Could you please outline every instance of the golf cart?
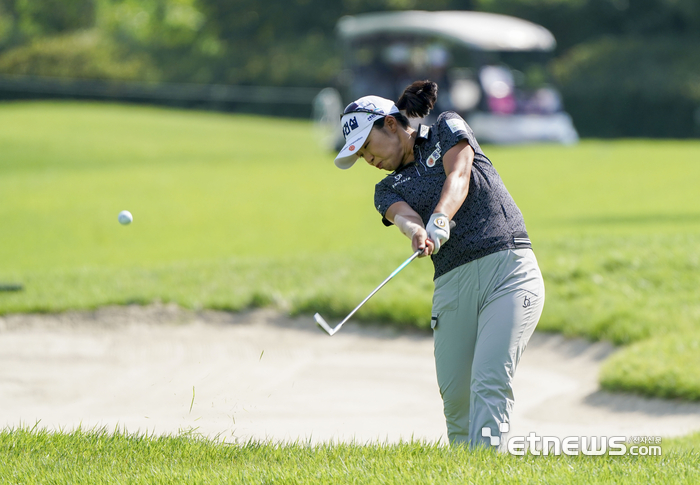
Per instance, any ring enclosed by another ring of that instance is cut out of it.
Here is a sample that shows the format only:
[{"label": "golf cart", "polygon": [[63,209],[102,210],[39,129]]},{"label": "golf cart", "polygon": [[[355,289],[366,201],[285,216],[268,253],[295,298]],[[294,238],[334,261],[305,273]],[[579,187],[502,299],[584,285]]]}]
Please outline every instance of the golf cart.
[{"label": "golf cart", "polygon": [[[403,11],[365,14],[340,18],[336,31],[343,47],[344,69],[339,75],[337,88],[327,88],[321,91],[314,101],[314,116],[329,148],[343,145],[339,122],[340,115],[346,105],[361,96],[372,94],[396,100],[407,85],[417,79],[429,79],[438,83],[439,93],[435,114],[448,110],[456,111],[466,119],[480,141],[499,144],[537,142],[575,143],[579,138],[570,117],[563,109],[560,95],[549,81],[545,66],[557,44],[551,33],[543,27],[522,19],[489,13],[465,11]],[[425,124],[435,120],[432,114],[425,120],[417,120]]]}]

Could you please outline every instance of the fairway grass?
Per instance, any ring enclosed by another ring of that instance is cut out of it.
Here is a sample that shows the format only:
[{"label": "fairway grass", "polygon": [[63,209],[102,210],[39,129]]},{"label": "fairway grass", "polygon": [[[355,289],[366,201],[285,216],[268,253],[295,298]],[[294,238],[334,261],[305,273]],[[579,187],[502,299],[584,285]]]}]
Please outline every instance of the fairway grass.
[{"label": "fairway grass", "polygon": [[[106,305],[172,302],[190,309],[208,308],[235,311],[254,306],[272,306],[295,315],[319,312],[328,319],[343,317],[411,253],[408,241],[394,228],[384,228],[372,204],[373,187],[383,174],[364,165],[344,172],[333,167],[332,155],[321,150],[314,141],[310,122],[106,104],[101,103],[0,103],[0,283],[22,283],[25,291],[0,293],[0,314],[90,309]],[[547,299],[539,329],[625,345],[602,370],[601,381],[606,388],[659,396],[700,400],[700,355],[693,347],[700,337],[700,255],[700,197],[696,186],[700,176],[700,141],[592,140],[573,146],[484,147],[523,213],[546,281]],[[423,258],[412,263],[358,313],[356,318],[429,328],[433,266]],[[117,224],[117,214],[124,209],[132,211],[135,221],[127,227]]]},{"label": "fairway grass", "polygon": [[661,456],[528,456],[517,457],[485,450],[471,451],[421,442],[411,442],[395,444],[279,444],[259,442],[232,444],[209,440],[186,434],[174,437],[157,437],[124,432],[84,431],[53,433],[42,430],[17,429],[0,432],[0,479],[4,482],[31,484],[36,483],[297,483],[341,483],[432,484],[550,483],[567,484],[616,483],[659,483],[694,484],[700,482],[700,433],[678,440],[663,440]]}]

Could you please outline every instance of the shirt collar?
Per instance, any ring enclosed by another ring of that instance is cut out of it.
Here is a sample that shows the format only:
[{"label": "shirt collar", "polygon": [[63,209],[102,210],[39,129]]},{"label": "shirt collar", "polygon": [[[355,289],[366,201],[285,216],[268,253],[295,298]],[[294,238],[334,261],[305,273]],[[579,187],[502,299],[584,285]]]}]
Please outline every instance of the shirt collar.
[{"label": "shirt collar", "polygon": [[422,143],[426,141],[429,137],[430,135],[431,127],[426,125],[419,124],[417,131],[416,142],[417,143]]}]

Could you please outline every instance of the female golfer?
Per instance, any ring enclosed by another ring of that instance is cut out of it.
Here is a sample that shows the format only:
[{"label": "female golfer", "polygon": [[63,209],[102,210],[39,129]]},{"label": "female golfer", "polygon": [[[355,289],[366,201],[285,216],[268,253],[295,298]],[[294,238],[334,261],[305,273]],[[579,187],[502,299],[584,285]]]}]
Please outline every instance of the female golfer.
[{"label": "female golfer", "polygon": [[471,129],[459,115],[453,112],[442,112],[432,126],[419,125],[414,131],[406,117],[426,117],[437,100],[437,85],[429,81],[417,81],[407,87],[397,103],[377,96],[366,96],[348,105],[341,120],[346,143],[334,161],[339,168],[348,169],[361,157],[372,167],[391,172],[375,188],[375,205],[387,227],[393,224],[410,239],[413,251],[423,250],[421,257],[431,255],[435,272],[431,326],[434,331],[434,351],[438,382],[443,402],[450,443],[477,446],[498,446],[507,430],[514,401],[512,384],[517,364],[538,322],[544,303],[544,284],[525,226],[523,217],[492,164],[482,151]]}]

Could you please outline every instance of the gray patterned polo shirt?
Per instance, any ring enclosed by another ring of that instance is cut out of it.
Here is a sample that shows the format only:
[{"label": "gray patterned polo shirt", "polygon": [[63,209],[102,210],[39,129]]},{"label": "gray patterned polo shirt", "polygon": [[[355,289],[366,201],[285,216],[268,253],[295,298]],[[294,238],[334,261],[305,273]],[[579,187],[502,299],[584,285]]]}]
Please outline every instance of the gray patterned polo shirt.
[{"label": "gray patterned polo shirt", "polygon": [[431,127],[419,125],[417,137],[414,148],[414,161],[401,167],[381,180],[375,187],[375,207],[382,216],[385,225],[392,225],[384,216],[391,205],[403,200],[417,212],[426,225],[439,200],[446,177],[442,155],[462,140],[466,139],[475,152],[467,198],[452,220],[457,224],[451,231],[450,238],[432,258],[434,265],[436,278],[461,265],[498,251],[531,247],[522,214],[504,185],[498,173],[481,149],[471,129],[456,112],[443,112]]}]

